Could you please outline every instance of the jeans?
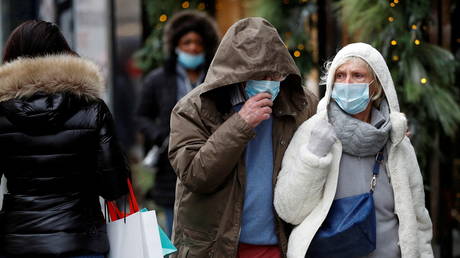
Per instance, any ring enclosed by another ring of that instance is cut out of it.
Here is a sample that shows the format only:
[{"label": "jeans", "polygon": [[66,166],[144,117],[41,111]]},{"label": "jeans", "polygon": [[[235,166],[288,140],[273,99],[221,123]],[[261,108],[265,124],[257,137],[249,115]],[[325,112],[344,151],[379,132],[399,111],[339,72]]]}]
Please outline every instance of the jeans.
[{"label": "jeans", "polygon": [[172,234],[173,221],[174,217],[173,210],[174,212],[174,207],[164,207],[164,209],[166,220],[166,225],[165,232],[168,236],[170,239]]}]

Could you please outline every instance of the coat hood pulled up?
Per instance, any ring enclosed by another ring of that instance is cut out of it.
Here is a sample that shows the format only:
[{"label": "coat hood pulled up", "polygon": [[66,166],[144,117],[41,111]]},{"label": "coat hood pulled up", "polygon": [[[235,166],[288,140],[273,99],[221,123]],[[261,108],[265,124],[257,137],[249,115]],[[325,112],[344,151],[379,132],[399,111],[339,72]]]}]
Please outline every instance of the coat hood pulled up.
[{"label": "coat hood pulled up", "polygon": [[391,138],[393,143],[398,143],[403,139],[407,129],[407,122],[404,114],[400,113],[399,104],[394,84],[388,67],[382,55],[373,47],[365,43],[352,43],[341,49],[334,58],[328,71],[325,96],[321,99],[318,105],[317,113],[326,111],[331,98],[335,75],[335,72],[339,65],[343,64],[343,59],[350,57],[358,57],[366,61],[373,70],[376,76],[381,84],[390,109],[390,117],[392,124]]},{"label": "coat hood pulled up", "polygon": [[262,80],[264,76],[272,74],[277,74],[285,76],[301,89],[301,79],[299,70],[280,37],[277,31],[267,20],[257,17],[253,17],[240,20],[231,26],[223,38],[217,50],[214,58],[211,64],[204,82],[200,88],[202,93],[224,86],[255,79]]}]

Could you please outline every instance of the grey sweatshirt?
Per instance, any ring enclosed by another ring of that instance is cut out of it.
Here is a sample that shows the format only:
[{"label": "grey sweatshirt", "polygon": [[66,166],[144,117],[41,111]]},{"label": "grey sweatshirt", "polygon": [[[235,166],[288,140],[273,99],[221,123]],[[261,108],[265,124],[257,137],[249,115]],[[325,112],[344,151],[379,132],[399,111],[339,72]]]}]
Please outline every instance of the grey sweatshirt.
[{"label": "grey sweatshirt", "polygon": [[[402,257],[399,246],[398,227],[398,219],[394,212],[394,197],[390,179],[387,175],[385,165],[381,165],[374,195],[374,202],[376,210],[377,228],[377,241],[376,250],[366,257],[379,258],[385,258]],[[372,169],[375,162],[375,156],[361,157],[353,156],[344,152],[343,151],[340,165],[338,183],[335,199],[362,194],[369,191],[372,174]],[[386,119],[379,110],[374,108],[372,112],[372,119],[371,124],[377,128],[383,124]],[[384,155],[385,162],[387,159],[387,154],[385,150]]]}]

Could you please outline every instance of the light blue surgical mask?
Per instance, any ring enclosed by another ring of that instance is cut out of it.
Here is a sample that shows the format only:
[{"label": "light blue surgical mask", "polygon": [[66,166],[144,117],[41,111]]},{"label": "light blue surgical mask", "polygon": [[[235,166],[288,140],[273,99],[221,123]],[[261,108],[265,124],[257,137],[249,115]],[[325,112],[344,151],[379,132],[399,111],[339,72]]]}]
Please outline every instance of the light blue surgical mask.
[{"label": "light blue surgical mask", "polygon": [[205,54],[203,53],[195,55],[189,54],[185,52],[178,49],[176,49],[176,54],[178,55],[178,59],[177,59],[180,65],[187,69],[195,69],[199,66],[205,62]]},{"label": "light blue surgical mask", "polygon": [[280,81],[257,80],[256,80],[248,80],[246,84],[245,91],[247,95],[249,98],[254,96],[259,93],[266,92],[270,93],[272,96],[272,102],[276,98],[280,90]]},{"label": "light blue surgical mask", "polygon": [[349,114],[354,115],[364,111],[368,105],[370,100],[369,95],[369,83],[334,83],[334,87],[332,93],[332,97],[342,110]]}]

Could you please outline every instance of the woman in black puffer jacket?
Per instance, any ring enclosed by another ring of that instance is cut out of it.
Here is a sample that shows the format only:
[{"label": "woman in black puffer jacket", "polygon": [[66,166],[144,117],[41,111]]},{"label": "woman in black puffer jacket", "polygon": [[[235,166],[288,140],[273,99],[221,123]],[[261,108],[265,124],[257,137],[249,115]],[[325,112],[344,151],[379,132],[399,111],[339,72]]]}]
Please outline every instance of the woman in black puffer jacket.
[{"label": "woman in black puffer jacket", "polygon": [[127,179],[130,173],[128,165],[116,139],[111,114],[104,102],[100,99],[104,85],[101,73],[96,65],[79,57],[70,48],[56,25],[41,21],[28,21],[19,26],[11,35],[6,44],[3,60],[4,64],[0,68],[0,178],[3,173],[7,179],[8,192],[4,197],[3,207],[0,213],[0,256],[11,257],[104,257],[109,248],[104,218],[100,208],[99,195],[108,200],[117,199],[127,192]]}]

